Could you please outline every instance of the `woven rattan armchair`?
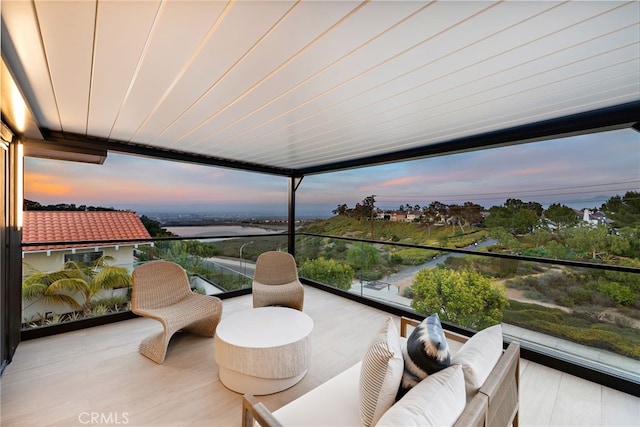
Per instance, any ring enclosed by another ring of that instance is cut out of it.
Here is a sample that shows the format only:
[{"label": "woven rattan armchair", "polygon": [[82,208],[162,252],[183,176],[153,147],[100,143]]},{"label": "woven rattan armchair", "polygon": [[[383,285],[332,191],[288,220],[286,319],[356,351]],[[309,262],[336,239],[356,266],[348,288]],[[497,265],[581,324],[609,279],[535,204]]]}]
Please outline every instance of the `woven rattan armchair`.
[{"label": "woven rattan armchair", "polygon": [[209,337],[213,337],[222,314],[222,303],[220,298],[193,293],[190,288],[189,281],[185,271],[180,265],[167,261],[155,261],[138,266],[132,273],[133,282],[131,305],[132,311],[139,315],[157,320],[162,323],[163,329],[162,333],[145,338],[140,345],[139,349],[140,353],[159,364],[163,364],[169,342],[173,334],[181,329],[197,334]]},{"label": "woven rattan armchair", "polygon": [[302,311],[303,307],[304,293],[304,289],[298,278],[297,266],[294,257],[286,252],[270,251],[261,254],[257,259],[253,283],[253,308],[277,305],[292,308]]}]

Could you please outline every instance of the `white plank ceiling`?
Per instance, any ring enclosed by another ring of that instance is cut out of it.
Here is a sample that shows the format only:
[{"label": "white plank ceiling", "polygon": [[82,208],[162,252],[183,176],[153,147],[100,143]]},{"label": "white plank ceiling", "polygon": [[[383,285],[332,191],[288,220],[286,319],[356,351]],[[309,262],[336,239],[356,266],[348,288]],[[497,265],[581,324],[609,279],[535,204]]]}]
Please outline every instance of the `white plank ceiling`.
[{"label": "white plank ceiling", "polygon": [[176,1],[26,1],[2,0],[2,53],[40,128],[280,168],[298,169],[395,152],[640,100],[640,1],[515,1],[499,2],[477,1]]}]

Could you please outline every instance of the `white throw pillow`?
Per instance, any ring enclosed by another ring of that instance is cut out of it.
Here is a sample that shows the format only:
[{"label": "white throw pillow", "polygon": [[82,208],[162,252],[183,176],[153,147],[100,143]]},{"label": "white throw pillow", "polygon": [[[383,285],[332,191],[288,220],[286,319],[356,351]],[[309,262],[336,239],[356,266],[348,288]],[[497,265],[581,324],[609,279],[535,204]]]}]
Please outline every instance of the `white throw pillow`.
[{"label": "white throw pillow", "polygon": [[503,341],[501,325],[496,325],[478,332],[468,340],[452,358],[452,364],[459,364],[463,367],[466,390],[468,400],[476,394],[478,390],[484,383],[492,370],[501,356],[503,351]]},{"label": "white throw pillow", "polygon": [[453,365],[447,368],[429,376],[408,391],[406,395],[390,408],[378,421],[377,426],[415,426],[419,427],[438,426],[452,426],[463,412],[466,405],[466,398],[463,372],[460,365]]},{"label": "white throw pillow", "polygon": [[378,420],[394,403],[404,368],[404,364],[398,329],[390,316],[368,347],[362,362],[360,377],[360,412],[363,425],[367,427],[376,424]]}]

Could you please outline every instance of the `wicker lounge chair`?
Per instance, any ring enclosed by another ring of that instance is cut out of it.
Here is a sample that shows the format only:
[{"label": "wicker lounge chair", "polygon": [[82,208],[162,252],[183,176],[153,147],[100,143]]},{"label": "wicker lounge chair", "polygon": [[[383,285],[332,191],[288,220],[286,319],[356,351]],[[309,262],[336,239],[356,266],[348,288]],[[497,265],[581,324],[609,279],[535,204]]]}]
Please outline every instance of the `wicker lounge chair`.
[{"label": "wicker lounge chair", "polygon": [[173,334],[181,329],[197,334],[209,337],[213,337],[222,314],[222,303],[219,298],[210,296],[196,294],[191,291],[186,273],[182,267],[172,262],[164,261],[154,261],[137,267],[133,272],[133,288],[131,302],[132,311],[139,315],[157,320],[162,323],[163,329],[162,333],[145,338],[139,348],[140,353],[161,365],[165,358],[168,344]]},{"label": "wicker lounge chair", "polygon": [[304,293],[304,289],[298,278],[297,267],[294,257],[286,252],[270,251],[261,254],[257,259],[253,283],[253,304],[254,308],[276,305],[288,307],[302,311],[303,307]]}]

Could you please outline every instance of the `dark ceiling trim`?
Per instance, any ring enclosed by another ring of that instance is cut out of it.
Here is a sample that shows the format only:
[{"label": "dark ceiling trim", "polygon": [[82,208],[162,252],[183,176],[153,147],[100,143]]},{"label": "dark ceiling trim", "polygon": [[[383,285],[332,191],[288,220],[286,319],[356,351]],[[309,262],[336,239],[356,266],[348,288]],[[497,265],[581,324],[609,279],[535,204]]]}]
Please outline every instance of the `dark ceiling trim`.
[{"label": "dark ceiling trim", "polygon": [[201,155],[174,150],[164,149],[138,144],[96,137],[86,136],[78,134],[40,129],[46,141],[61,144],[68,146],[80,146],[97,150],[106,150],[112,152],[116,152],[142,156],[197,164],[210,166],[214,166],[234,169],[289,177],[295,174],[294,170],[246,162],[237,161],[211,156]]},{"label": "dark ceiling trim", "polygon": [[405,160],[422,158],[462,152],[551,139],[617,129],[636,127],[640,118],[640,100],[632,102],[563,117],[497,131],[442,142],[426,146],[379,155],[364,157],[352,160],[327,164],[299,169],[298,172],[302,175],[316,174],[383,164]]}]

